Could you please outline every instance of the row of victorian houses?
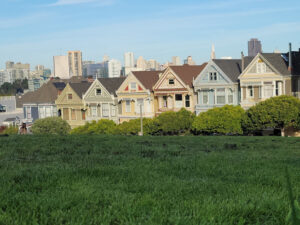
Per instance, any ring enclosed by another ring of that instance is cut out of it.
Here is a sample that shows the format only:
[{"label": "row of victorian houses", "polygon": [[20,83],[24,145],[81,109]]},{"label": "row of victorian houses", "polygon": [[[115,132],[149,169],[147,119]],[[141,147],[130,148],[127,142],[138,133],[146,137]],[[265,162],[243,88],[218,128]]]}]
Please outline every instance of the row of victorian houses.
[{"label": "row of victorian houses", "polygon": [[72,128],[83,125],[88,121],[104,119],[109,119],[119,123],[140,117],[141,109],[143,117],[148,118],[154,117],[165,111],[177,111],[183,108],[198,114],[212,108],[227,105],[240,105],[246,109],[259,102],[274,96],[285,95],[299,96],[300,88],[300,51],[292,51],[290,45],[290,51],[284,54],[278,53],[260,53],[255,57],[246,57],[242,55],[241,59],[211,59],[208,63],[192,66],[188,65],[178,66],[170,66],[163,71],[149,71],[131,72],[127,77],[113,78],[100,78],[93,81],[88,79],[80,78],[73,78],[69,80],[53,79],[36,91],[25,94],[22,98],[24,117],[24,122],[31,123],[40,118],[55,116],[60,116],[70,124]]}]

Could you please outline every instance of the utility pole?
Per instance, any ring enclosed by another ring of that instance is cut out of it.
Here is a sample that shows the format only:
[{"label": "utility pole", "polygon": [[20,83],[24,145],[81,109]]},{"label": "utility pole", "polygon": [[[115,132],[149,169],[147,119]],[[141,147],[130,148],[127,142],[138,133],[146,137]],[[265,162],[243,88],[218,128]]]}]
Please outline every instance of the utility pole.
[{"label": "utility pole", "polygon": [[140,113],[141,127],[140,136],[143,136],[143,115],[142,108],[142,104],[140,104]]}]

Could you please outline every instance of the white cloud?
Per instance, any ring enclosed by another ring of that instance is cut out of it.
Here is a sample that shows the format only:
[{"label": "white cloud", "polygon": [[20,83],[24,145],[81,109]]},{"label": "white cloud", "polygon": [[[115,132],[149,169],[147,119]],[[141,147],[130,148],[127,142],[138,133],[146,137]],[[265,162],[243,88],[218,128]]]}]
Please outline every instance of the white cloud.
[{"label": "white cloud", "polygon": [[49,5],[50,6],[61,6],[70,5],[83,4],[94,3],[98,5],[99,6],[103,6],[110,5],[114,3],[114,0],[58,0],[54,3]]}]

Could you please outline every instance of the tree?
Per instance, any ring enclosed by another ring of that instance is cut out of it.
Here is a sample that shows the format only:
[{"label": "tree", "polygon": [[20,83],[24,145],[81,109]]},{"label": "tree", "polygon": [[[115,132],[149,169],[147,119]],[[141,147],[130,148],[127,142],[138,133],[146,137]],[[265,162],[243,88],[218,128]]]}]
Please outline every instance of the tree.
[{"label": "tree", "polygon": [[[141,130],[141,128],[140,119],[134,119],[127,122],[123,122],[123,123],[118,125],[115,130],[114,134],[123,135],[138,135]],[[156,135],[158,131],[158,124],[156,119],[144,118],[143,119],[143,129],[144,135]]]},{"label": "tree", "polygon": [[283,129],[292,127],[298,129],[300,124],[299,122],[300,108],[300,100],[294,97],[290,96],[280,96],[278,97],[274,97],[262,102],[261,102],[247,110],[245,115],[242,121],[242,126],[245,131],[250,133],[255,131],[264,129],[268,128],[281,129],[283,135],[285,130]]},{"label": "tree", "polygon": [[46,135],[44,134],[61,135],[65,135],[69,133],[71,129],[70,125],[64,120],[59,117],[48,117],[50,118],[40,119],[35,121],[32,127],[32,130],[33,134]]},{"label": "tree", "polygon": [[116,125],[114,121],[105,119],[102,119],[97,122],[95,121],[88,122],[83,126],[78,127],[74,129],[69,133],[73,134],[111,134],[115,133]]},{"label": "tree", "polygon": [[206,112],[200,113],[195,119],[192,126],[195,133],[198,134],[211,134],[215,133],[220,134],[242,134],[243,132],[241,125],[241,121],[243,116],[245,112],[240,106],[235,106],[227,105],[220,108],[215,108],[211,109]]}]

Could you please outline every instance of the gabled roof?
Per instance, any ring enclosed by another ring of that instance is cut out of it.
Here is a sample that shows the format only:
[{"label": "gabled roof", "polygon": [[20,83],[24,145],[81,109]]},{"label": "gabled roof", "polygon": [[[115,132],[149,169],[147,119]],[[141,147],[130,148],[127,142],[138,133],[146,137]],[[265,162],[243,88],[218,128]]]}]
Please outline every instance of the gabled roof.
[{"label": "gabled roof", "polygon": [[83,82],[79,83],[69,83],[70,86],[75,92],[78,96],[79,97],[82,99],[83,94],[88,90],[91,85],[91,83],[89,82]]},{"label": "gabled roof", "polygon": [[[212,61],[234,82],[238,82],[238,78],[242,72],[242,60],[240,59],[213,59]],[[255,57],[244,57],[245,63],[244,68],[246,68],[250,63],[253,59]]]},{"label": "gabled roof", "polygon": [[142,83],[145,88],[150,90],[151,92],[153,89],[153,87],[159,79],[159,74],[163,73],[165,71],[133,71],[132,74]]},{"label": "gabled roof", "polygon": [[114,95],[115,96],[116,96],[116,92],[126,78],[127,77],[119,77],[117,78],[98,78],[99,82],[104,86],[109,93]]},{"label": "gabled roof", "polygon": [[63,90],[66,85],[66,83],[61,80],[51,80],[41,86],[39,89],[33,92],[29,92],[22,96],[20,100],[20,104],[32,103],[36,104],[45,103],[54,103],[57,98],[58,94],[58,90],[59,91]]},{"label": "gabled roof", "polygon": [[182,81],[191,87],[193,86],[193,79],[194,79],[200,74],[207,64],[208,63],[204,63],[201,65],[192,65],[174,66],[170,66],[171,69],[179,76]]},{"label": "gabled roof", "polygon": [[291,74],[296,75],[300,75],[300,52],[294,52],[293,50],[292,55],[292,61],[293,67],[292,74],[289,70],[288,72],[289,61],[288,63],[289,55],[289,53],[283,53],[285,54],[277,53],[261,53],[261,54],[277,71],[283,75],[289,75]]}]

